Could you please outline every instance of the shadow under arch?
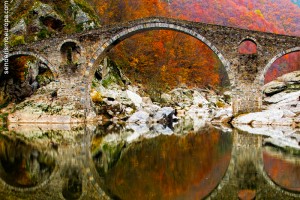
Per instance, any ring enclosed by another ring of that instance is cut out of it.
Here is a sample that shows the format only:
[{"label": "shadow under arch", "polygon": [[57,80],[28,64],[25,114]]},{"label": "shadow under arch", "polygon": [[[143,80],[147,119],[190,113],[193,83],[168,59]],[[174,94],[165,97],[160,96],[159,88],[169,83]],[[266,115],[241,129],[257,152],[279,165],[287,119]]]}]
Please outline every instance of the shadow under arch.
[{"label": "shadow under arch", "polygon": [[300,51],[300,47],[294,47],[292,48],[291,48],[287,50],[285,50],[279,53],[271,59],[261,72],[256,79],[256,82],[261,86],[265,85],[264,84],[265,76],[272,65],[277,59],[287,54],[295,52]]},{"label": "shadow under arch", "polygon": [[134,25],[123,30],[117,33],[109,39],[100,44],[98,48],[90,60],[87,67],[87,71],[85,74],[85,80],[88,80],[88,84],[90,84],[95,73],[97,68],[97,66],[100,62],[105,57],[105,53],[108,51],[120,42],[138,33],[145,32],[151,30],[171,30],[181,32],[193,37],[197,39],[207,45],[217,56],[220,60],[224,67],[228,75],[231,87],[234,82],[234,76],[230,69],[230,64],[216,47],[213,43],[208,40],[203,36],[193,30],[177,24],[174,20],[170,22],[168,20],[172,19],[166,19],[164,20],[157,18],[152,19],[141,19],[129,22],[136,25]]},{"label": "shadow under arch", "polygon": [[[51,64],[47,59],[40,55],[36,53],[28,51],[16,51],[9,53],[8,58],[15,56],[32,56],[43,62],[51,71],[55,79],[58,77],[58,73],[54,65]],[[1,63],[5,60],[4,59],[2,56],[0,59],[0,63]]]}]

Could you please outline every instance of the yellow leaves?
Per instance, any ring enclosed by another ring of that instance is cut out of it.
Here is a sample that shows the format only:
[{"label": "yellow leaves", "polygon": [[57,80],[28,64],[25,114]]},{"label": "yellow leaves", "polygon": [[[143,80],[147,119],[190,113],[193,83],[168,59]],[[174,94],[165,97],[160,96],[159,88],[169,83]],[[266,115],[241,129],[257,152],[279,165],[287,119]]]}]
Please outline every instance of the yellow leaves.
[{"label": "yellow leaves", "polygon": [[102,96],[100,92],[93,89],[91,91],[90,97],[91,95],[91,98],[94,103],[99,103],[103,101],[103,100]]},{"label": "yellow leaves", "polygon": [[261,16],[259,17],[264,18],[263,14],[262,13],[259,9],[257,9],[254,11],[256,15]]}]

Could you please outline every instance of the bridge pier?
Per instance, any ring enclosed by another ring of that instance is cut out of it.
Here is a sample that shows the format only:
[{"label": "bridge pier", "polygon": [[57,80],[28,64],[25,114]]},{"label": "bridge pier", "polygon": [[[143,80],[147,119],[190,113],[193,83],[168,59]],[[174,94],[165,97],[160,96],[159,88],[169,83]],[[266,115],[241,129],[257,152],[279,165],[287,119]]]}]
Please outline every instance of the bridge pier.
[{"label": "bridge pier", "polygon": [[232,103],[232,107],[234,116],[241,114],[253,112],[258,112],[262,110],[262,94],[260,90],[255,86],[247,86],[242,89],[239,88],[233,91]]}]

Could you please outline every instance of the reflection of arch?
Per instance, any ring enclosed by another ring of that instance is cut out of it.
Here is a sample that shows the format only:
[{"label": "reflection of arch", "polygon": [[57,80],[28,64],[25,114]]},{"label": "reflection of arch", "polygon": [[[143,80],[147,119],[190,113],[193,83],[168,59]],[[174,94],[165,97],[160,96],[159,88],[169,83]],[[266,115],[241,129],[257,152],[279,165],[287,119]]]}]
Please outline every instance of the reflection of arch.
[{"label": "reflection of arch", "polygon": [[[56,154],[51,154],[56,156],[53,156],[54,161],[54,165],[52,170],[49,176],[47,176],[47,179],[46,179],[34,186],[28,187],[20,187],[12,185],[6,182],[5,180],[6,179],[1,176],[0,177],[0,184],[4,186],[5,186],[6,189],[13,191],[22,192],[26,193],[29,192],[36,191],[39,189],[43,188],[49,184],[53,179],[54,181],[54,177],[56,177],[58,170],[59,172],[59,167],[57,163]],[[4,169],[1,162],[0,166],[0,170],[3,171],[4,171]],[[37,148],[30,146],[33,150],[37,150]],[[0,174],[3,174],[2,171]],[[26,143],[25,145],[27,145]],[[21,152],[23,152],[22,150]]]},{"label": "reflection of arch", "polygon": [[[15,51],[17,52],[13,52],[9,54],[9,57],[16,56],[32,56],[38,59],[44,63],[51,71],[53,74],[54,78],[56,78],[58,76],[58,72],[57,72],[55,67],[46,59],[42,56],[36,53],[31,52],[27,51]],[[2,57],[0,60],[0,62],[1,64],[4,60]]]},{"label": "reflection of arch", "polygon": [[79,169],[77,168],[68,168],[65,173],[66,173],[65,175],[63,184],[62,189],[62,195],[64,198],[65,199],[81,199],[83,192],[83,180],[82,175]]},{"label": "reflection of arch", "polygon": [[[179,193],[178,197],[196,197],[193,195],[188,196],[190,195],[185,196],[187,191],[193,194],[193,191],[198,191],[202,190],[198,188],[204,188],[201,195],[205,194],[204,198],[210,198],[211,195],[215,195],[227,184],[230,177],[233,173],[234,167],[234,161],[231,156],[233,151],[232,150],[232,146],[230,145],[231,146],[224,145],[228,147],[226,147],[226,155],[223,155],[226,157],[226,161],[223,159],[219,158],[218,160],[219,160],[218,164],[223,163],[226,168],[220,167],[213,168],[217,171],[218,171],[222,172],[220,174],[216,173],[212,173],[214,174],[214,177],[210,176],[213,170],[209,170],[205,171],[208,172],[205,176],[205,177],[209,177],[209,183],[202,180],[203,176],[201,176],[200,181],[198,178],[197,181],[190,182],[188,183],[193,183],[187,188],[194,188],[194,189],[190,191],[185,189],[183,193]],[[93,157],[91,149],[92,139],[91,140],[87,146],[86,144],[87,150],[87,154],[88,158],[87,159],[89,163],[89,171],[92,182],[93,185],[97,186],[97,189],[101,190],[101,187],[97,184],[103,184],[103,181],[107,180],[104,175],[102,178],[102,173],[97,170],[96,164]],[[160,135],[157,139],[162,139],[167,141],[168,140],[172,137],[176,139],[176,140],[187,141],[189,140],[189,134],[180,136],[176,134],[172,134],[172,136],[164,136]],[[227,133],[226,134],[226,141],[230,139],[230,144],[233,144],[232,143],[232,138],[231,134]],[[131,149],[131,151],[127,144],[125,148],[129,148],[125,150],[124,151],[126,155],[128,152],[134,152],[135,155],[136,151]],[[191,169],[196,169],[195,172],[201,171],[201,164],[199,165],[194,165],[198,167]],[[224,133],[222,133],[219,131],[215,133],[218,134],[222,135],[220,141],[223,141],[224,137]],[[154,144],[151,141],[153,138],[146,140],[148,144]],[[196,177],[198,173],[192,173],[192,176],[186,176],[189,177]],[[183,168],[190,170],[190,165],[187,167],[183,165]],[[175,183],[174,185],[172,184],[167,184],[169,185],[177,186],[176,181],[174,181]],[[109,192],[107,193],[112,194],[113,190],[108,190]],[[115,198],[122,197],[124,197],[122,195],[118,196],[117,194]],[[196,133],[192,136],[197,135],[201,135],[201,133]],[[116,166],[122,166],[119,162]],[[214,181],[216,177],[217,177],[218,182]],[[178,169],[182,170],[182,166],[178,168]],[[119,174],[127,174],[122,171],[123,172]],[[153,145],[150,145],[150,150],[152,150],[151,147]],[[179,190],[175,190],[180,192],[180,187],[179,186]],[[154,155],[162,155],[160,154],[154,153],[156,154]],[[172,175],[176,177],[176,173]],[[213,167],[218,166],[216,165],[212,165]],[[185,174],[183,173],[179,173],[180,175]],[[176,164],[175,164],[175,166],[181,166]],[[114,178],[110,176],[108,176],[111,177],[107,179]],[[202,140],[202,142],[204,141],[205,142],[207,140]],[[173,178],[176,179],[178,182],[178,178]],[[136,142],[137,145],[140,142]],[[162,145],[163,148],[166,145]],[[197,146],[197,145],[193,145],[193,147]],[[218,146],[219,145],[214,146],[217,148]],[[130,186],[130,183],[126,185]],[[209,188],[211,190],[205,190]],[[135,194],[133,191],[131,194]],[[201,146],[203,145],[198,145],[198,147]],[[148,166],[153,166],[151,165],[145,165]],[[136,175],[138,176],[136,177],[142,177],[140,176]],[[93,138],[91,135],[90,138]],[[124,182],[126,183],[126,179]],[[168,157],[168,153],[167,156],[165,157]],[[130,166],[129,168],[126,169],[130,169]],[[164,181],[168,182],[167,180]],[[124,154],[121,155],[124,156]],[[155,184],[152,185],[155,186]],[[185,187],[187,187],[186,184]],[[136,148],[139,149],[141,148]],[[194,151],[197,152],[199,151]],[[224,152],[223,150],[222,153]],[[208,154],[210,153],[209,151]],[[225,169],[224,171],[222,170]],[[217,183],[216,185],[214,184]],[[211,186],[206,186],[209,185]],[[123,190],[124,192],[124,187]]]},{"label": "reflection of arch", "polygon": [[97,68],[98,63],[105,57],[105,52],[109,51],[112,48],[121,41],[137,33],[144,32],[150,30],[172,30],[184,33],[193,37],[201,41],[209,47],[218,57],[222,63],[228,75],[231,84],[232,86],[234,77],[230,69],[229,63],[215,46],[203,36],[191,29],[185,27],[181,25],[178,25],[172,22],[163,22],[157,19],[147,21],[143,20],[139,25],[139,23],[114,35],[108,40],[100,44],[99,47],[88,64],[88,74],[87,75],[90,83]]},{"label": "reflection of arch", "polygon": [[214,198],[223,188],[225,186],[228,184],[231,177],[234,173],[235,165],[234,155],[236,154],[236,150],[234,146],[232,149],[230,162],[226,172],[220,183],[218,185],[208,196],[207,198],[210,199],[210,198]]},{"label": "reflection of arch", "polygon": [[[257,52],[258,47],[257,42],[254,38],[250,37],[247,37],[245,38],[239,43],[238,48],[238,52],[241,54],[256,54]],[[242,48],[245,48],[244,45],[247,46],[251,46],[250,49],[245,52],[244,52]],[[254,49],[251,49],[252,48]]]},{"label": "reflection of arch", "polygon": [[288,196],[291,196],[296,198],[300,198],[300,193],[292,192],[288,190],[286,190],[282,188],[273,181],[266,172],[264,168],[263,153],[261,153],[259,160],[260,165],[259,170],[263,177],[270,186],[276,190]]},{"label": "reflection of arch", "polygon": [[300,51],[300,47],[296,47],[283,51],[279,53],[271,59],[261,72],[258,76],[256,80],[262,87],[264,84],[265,76],[269,69],[276,60],[281,57],[289,53],[296,52],[296,51]]},{"label": "reflection of arch", "polygon": [[78,63],[78,62],[80,58],[81,52],[82,54],[83,49],[79,42],[75,40],[70,39],[66,39],[68,40],[65,40],[59,45],[58,50],[59,51],[61,52],[61,63],[63,64]]}]

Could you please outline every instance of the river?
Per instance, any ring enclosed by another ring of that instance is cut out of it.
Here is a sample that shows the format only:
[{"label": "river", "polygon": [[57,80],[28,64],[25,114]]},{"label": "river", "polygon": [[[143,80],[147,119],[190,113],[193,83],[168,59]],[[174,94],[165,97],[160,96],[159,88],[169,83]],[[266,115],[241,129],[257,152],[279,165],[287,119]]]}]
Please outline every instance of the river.
[{"label": "river", "polygon": [[267,136],[250,134],[236,129],[215,127],[208,124],[196,130],[187,124],[182,124],[171,127],[156,126],[152,127],[107,124],[103,125],[37,125],[29,124],[18,125],[14,124],[1,128],[0,141],[0,199],[120,199],[125,200],[156,199],[179,199],[235,199],[254,196],[258,199],[300,199],[300,151],[293,148],[281,148],[267,141]]}]

